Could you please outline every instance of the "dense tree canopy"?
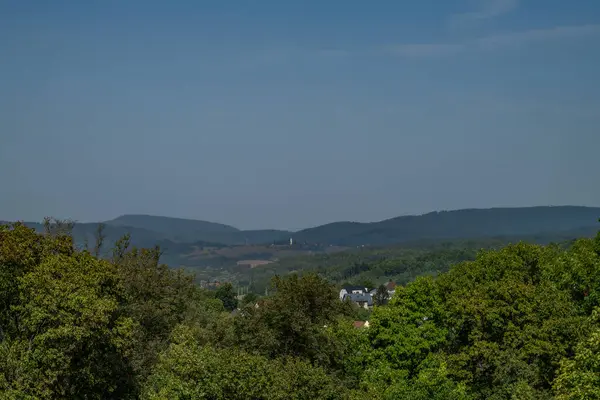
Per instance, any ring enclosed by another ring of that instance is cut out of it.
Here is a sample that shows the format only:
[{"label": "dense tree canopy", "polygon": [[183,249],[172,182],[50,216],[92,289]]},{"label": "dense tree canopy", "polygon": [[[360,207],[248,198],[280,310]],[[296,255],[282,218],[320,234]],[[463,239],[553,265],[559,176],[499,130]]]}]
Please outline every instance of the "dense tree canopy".
[{"label": "dense tree canopy", "polygon": [[268,297],[251,296],[238,306],[233,286],[225,285],[213,292],[196,287],[193,277],[161,264],[159,248],[141,249],[130,246],[128,236],[116,242],[111,257],[101,258],[102,228],[92,249],[76,249],[70,235],[71,225],[48,221],[45,233],[38,233],[20,224],[0,226],[0,399],[84,398],[89,399],[421,399],[600,399],[600,234],[594,239],[580,239],[567,248],[519,243],[497,250],[481,251],[474,260],[461,262],[436,277],[426,274],[397,289],[388,302],[382,291],[369,319],[369,327],[355,328],[352,322],[360,315],[358,308],[339,299],[337,288],[317,273],[274,277]]},{"label": "dense tree canopy", "polygon": [[217,289],[215,297],[222,301],[224,308],[229,311],[233,311],[237,307],[238,303],[234,289],[231,283],[225,283]]}]

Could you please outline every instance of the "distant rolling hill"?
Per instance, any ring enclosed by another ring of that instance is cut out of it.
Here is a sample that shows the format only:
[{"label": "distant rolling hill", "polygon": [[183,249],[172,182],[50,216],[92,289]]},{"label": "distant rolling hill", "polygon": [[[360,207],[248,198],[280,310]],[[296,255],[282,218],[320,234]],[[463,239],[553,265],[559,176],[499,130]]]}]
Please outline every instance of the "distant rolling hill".
[{"label": "distant rolling hill", "polygon": [[[151,247],[159,244],[164,251],[164,261],[171,265],[183,265],[194,259],[194,263],[202,263],[202,258],[197,254],[212,254],[205,261],[212,265],[218,260],[221,265],[248,257],[244,252],[245,247],[254,258],[258,251],[268,258],[278,257],[281,251],[268,246],[274,242],[285,243],[291,237],[308,252],[325,251],[328,246],[384,246],[393,244],[462,239],[497,238],[531,238],[535,241],[542,242],[567,240],[574,237],[591,236],[599,229],[600,208],[572,206],[551,207],[538,207],[470,209],[434,212],[417,216],[404,216],[373,223],[343,222],[332,223],[292,233],[280,230],[240,230],[232,226],[204,221],[145,215],[124,215],[112,220],[104,222],[107,248],[125,234],[130,233],[132,244],[139,247]],[[97,223],[76,224],[73,232],[76,243],[81,246],[86,242],[93,244]],[[235,252],[220,252],[216,250],[228,246],[239,246]],[[43,226],[38,223],[26,223],[41,232]],[[257,245],[264,245],[261,251],[257,250]],[[229,253],[234,254],[236,258],[229,259]],[[304,251],[298,247],[293,251]]]},{"label": "distant rolling hill", "polygon": [[123,215],[113,220],[107,221],[104,223],[109,226],[117,226],[123,228],[127,228],[142,229],[154,232],[162,238],[181,243],[202,241],[230,245],[257,244],[271,243],[284,237],[290,237],[290,232],[278,230],[249,230],[243,231],[231,226],[218,223],[196,220],[146,215]]},{"label": "distant rolling hill", "polygon": [[161,233],[168,236],[177,241],[193,241],[199,235],[210,233],[220,234],[225,233],[236,233],[241,231],[237,228],[227,225],[205,221],[177,218],[158,216],[129,214],[121,216],[109,221],[105,221],[105,224],[110,226],[129,227],[139,228]]},{"label": "distant rolling hill", "polygon": [[[157,244],[169,249],[199,246],[220,246],[269,244],[273,242],[289,238],[292,233],[280,230],[251,230],[245,231],[226,225],[204,221],[141,215],[125,215],[112,220],[103,222],[104,226],[105,244],[111,244],[128,233],[131,237],[131,244],[140,247],[151,247]],[[86,242],[93,244],[99,223],[76,223],[73,230],[73,235],[77,244],[82,245]],[[43,231],[43,223],[31,222],[25,222],[26,225],[39,231]]]},{"label": "distant rolling hill", "polygon": [[526,236],[588,229],[597,230],[600,226],[597,222],[600,215],[600,208],[572,206],[558,206],[556,207],[538,207],[470,209],[434,212],[417,216],[404,216],[373,223],[338,222],[299,231],[293,235],[295,240],[347,246],[362,245],[384,245],[417,240],[470,238],[508,236]]}]

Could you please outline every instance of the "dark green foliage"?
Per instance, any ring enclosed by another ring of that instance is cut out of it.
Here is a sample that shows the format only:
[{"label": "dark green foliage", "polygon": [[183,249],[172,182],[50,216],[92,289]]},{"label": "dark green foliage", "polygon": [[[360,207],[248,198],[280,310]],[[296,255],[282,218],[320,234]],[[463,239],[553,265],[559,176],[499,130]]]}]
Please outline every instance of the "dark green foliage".
[{"label": "dark green foliage", "polygon": [[252,305],[256,304],[260,297],[256,294],[252,292],[250,292],[243,297],[240,303],[241,306]]},{"label": "dark green foliage", "polygon": [[353,310],[350,305],[339,301],[338,293],[331,284],[315,275],[310,274],[302,277],[294,275],[286,279],[277,277],[273,278],[274,295],[260,301],[257,306],[250,305],[246,307],[235,322],[237,344],[250,352],[255,352],[269,357],[288,356],[301,357],[323,366],[329,366],[336,363],[329,351],[331,344],[325,328],[335,322],[338,318],[351,315]]},{"label": "dark green foliage", "polygon": [[447,360],[455,371],[454,376],[470,385],[473,390],[489,398],[506,398],[514,395],[516,388],[525,385],[538,396],[548,396],[558,363],[571,353],[573,344],[577,339],[583,320],[569,292],[561,291],[555,282],[545,277],[552,272],[552,260],[557,256],[553,248],[546,249],[530,245],[520,244],[499,251],[482,253],[475,262],[459,265],[439,280],[447,311],[446,326],[452,334],[446,350],[451,353]]},{"label": "dark green foliage", "polygon": [[236,298],[236,294],[231,283],[225,283],[217,289],[215,294],[215,298],[219,299],[223,304],[224,308],[229,311],[234,310],[238,305],[238,301]]},{"label": "dark green foliage", "polygon": [[592,327],[589,333],[582,338],[575,348],[575,356],[569,359],[565,359],[561,361],[559,373],[554,382],[554,388],[557,395],[556,398],[560,400],[583,399],[596,399],[600,398],[600,308],[596,308],[588,321]]},{"label": "dark green foliage", "polygon": [[373,298],[375,305],[380,306],[386,305],[390,297],[388,291],[385,285],[381,284],[383,285],[379,285]]},{"label": "dark green foliage", "polygon": [[23,393],[36,398],[126,398],[135,393],[135,384],[130,380],[131,368],[127,360],[131,353],[136,322],[121,313],[119,307],[125,300],[116,267],[110,263],[96,259],[87,252],[74,252],[70,237],[62,230],[49,229],[45,235],[40,235],[21,225],[0,231],[0,267],[4,280],[12,289],[3,297],[2,320],[3,333],[0,349],[0,391],[18,399]]},{"label": "dark green foliage", "polygon": [[[237,301],[232,284],[224,284],[212,293],[196,287],[193,277],[160,263],[162,252],[158,247],[143,249],[132,246],[128,235],[115,242],[111,257],[98,258],[105,245],[105,231],[99,227],[92,249],[78,249],[69,235],[78,228],[67,222],[47,220],[42,234],[19,223],[0,227],[0,399],[197,399],[452,399],[456,400],[503,399],[594,399],[600,396],[600,234],[594,239],[580,239],[567,246],[543,246],[521,243],[475,253],[471,244],[393,250],[372,250],[336,255],[315,272],[274,277],[267,297],[247,294],[236,311]],[[372,314],[340,300],[338,290],[326,277],[350,278],[356,283],[366,284],[371,272],[387,279],[401,271],[410,271],[388,302],[386,286],[379,286]],[[369,320],[368,328],[352,322]]]},{"label": "dark green foliage", "polygon": [[[195,302],[202,299],[203,295],[194,284],[192,278],[179,271],[170,270],[166,265],[159,263],[160,252],[159,248],[147,249],[130,249],[117,247],[119,253],[113,261],[117,268],[127,300],[122,306],[122,313],[137,321],[136,338],[136,350],[131,359],[132,367],[141,378],[147,375],[159,352],[166,347],[168,338],[174,326],[192,317],[196,307]],[[127,242],[118,244],[126,246]]]},{"label": "dark green foliage", "polygon": [[74,248],[67,225],[48,221],[45,234],[39,234],[21,224],[0,227],[0,284],[2,288],[0,300],[0,392],[9,393],[9,398],[21,398],[22,392],[37,398],[135,398],[156,360],[158,353],[166,348],[171,331],[176,324],[187,321],[208,322],[201,316],[216,313],[201,306],[202,294],[193,283],[193,279],[158,263],[160,253],[158,249],[141,250],[128,248],[128,238],[121,240],[115,249],[112,262],[97,259],[87,250],[79,251]]},{"label": "dark green foliage", "polygon": [[[564,398],[591,398],[595,380],[589,372],[578,372],[591,367],[578,342],[591,344],[594,339],[584,339],[591,326],[586,320],[596,302],[596,290],[600,285],[600,257],[593,251],[594,241],[580,240],[566,252],[556,247],[541,247],[523,244],[513,245],[498,251],[481,252],[476,261],[459,264],[437,279],[418,279],[404,288],[397,288],[395,296],[387,307],[376,308],[371,318],[369,337],[373,351],[362,383],[370,395],[385,398],[434,398],[442,393],[442,398],[458,398],[493,399],[522,398],[549,399],[553,397],[553,387]],[[438,394],[418,390],[421,374],[432,355],[443,368],[443,384],[432,386]],[[588,395],[577,395],[579,390],[587,391]],[[559,367],[563,373],[556,381]],[[575,351],[575,361],[569,361]]]},{"label": "dark green foliage", "polygon": [[180,327],[176,330],[170,347],[161,357],[147,385],[144,398],[149,399],[221,399],[225,400],[266,399],[343,399],[343,392],[337,391],[332,379],[323,370],[304,361],[292,359],[270,359],[266,357],[228,349],[219,350],[198,344],[194,334],[185,327]]},{"label": "dark green foliage", "polygon": [[393,281],[400,284],[406,284],[421,275],[435,275],[448,270],[451,265],[468,260],[474,260],[479,250],[485,248],[500,247],[506,243],[495,241],[482,240],[473,242],[450,242],[419,244],[414,247],[398,246],[382,248],[364,248],[340,253],[283,259],[277,263],[252,269],[254,284],[260,287],[265,287],[265,281],[275,274],[284,275],[290,273],[316,273],[341,287],[347,285],[354,285],[365,286],[371,289],[384,282]]}]

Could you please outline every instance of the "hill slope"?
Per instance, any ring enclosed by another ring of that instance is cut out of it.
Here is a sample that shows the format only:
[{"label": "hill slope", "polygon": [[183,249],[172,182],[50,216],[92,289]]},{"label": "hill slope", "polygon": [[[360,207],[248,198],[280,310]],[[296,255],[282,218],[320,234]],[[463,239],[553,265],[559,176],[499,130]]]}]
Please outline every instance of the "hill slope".
[{"label": "hill slope", "polygon": [[[234,227],[212,222],[143,215],[125,215],[106,222],[106,245],[111,244],[126,233],[131,234],[132,244],[141,247],[151,247],[158,244],[165,248],[172,257],[193,252],[202,247],[211,246],[269,245],[275,241],[286,242],[292,236],[297,243],[319,244],[321,248],[328,246],[354,246],[365,245],[378,246],[427,240],[433,241],[440,240],[502,237],[517,237],[541,235],[547,237],[567,237],[587,236],[588,232],[594,233],[598,226],[597,221],[600,216],[600,208],[562,206],[558,207],[537,207],[474,209],[434,212],[418,216],[405,216],[372,223],[338,222],[307,229],[294,233],[278,230],[240,230]],[[77,243],[82,244],[86,241],[93,244],[97,223],[75,224],[74,236]],[[40,223],[27,223],[38,230],[43,230]]]},{"label": "hill slope", "polygon": [[131,214],[129,215],[123,215],[112,220],[104,222],[107,226],[128,227],[149,230],[157,233],[168,239],[179,242],[192,242],[208,235],[213,235],[234,234],[240,232],[240,230],[231,226],[212,222],[197,220],[146,215],[139,215]]},{"label": "hill slope", "polygon": [[600,216],[600,208],[569,206],[552,207],[494,208],[486,209],[466,209],[462,210],[434,212],[418,216],[405,216],[372,223],[338,222],[304,230],[293,235],[297,241],[315,242],[349,246],[368,244],[373,245],[383,245],[423,239],[444,239],[533,235],[542,233],[561,232],[591,227],[597,229],[597,221]]},{"label": "hill slope", "polygon": [[156,233],[157,237],[179,243],[202,242],[209,242],[230,245],[255,244],[271,243],[282,238],[289,238],[290,232],[278,230],[251,230],[243,231],[228,225],[206,221],[176,218],[145,215],[124,215],[104,223],[109,226],[125,228],[142,229]]}]

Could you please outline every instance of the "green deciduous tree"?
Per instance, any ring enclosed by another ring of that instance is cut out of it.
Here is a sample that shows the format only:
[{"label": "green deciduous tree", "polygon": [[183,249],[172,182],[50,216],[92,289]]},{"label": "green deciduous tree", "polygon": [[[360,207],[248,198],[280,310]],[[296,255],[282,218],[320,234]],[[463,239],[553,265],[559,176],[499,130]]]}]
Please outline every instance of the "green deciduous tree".
[{"label": "green deciduous tree", "polygon": [[[72,224],[48,219],[43,233],[38,233],[20,223],[0,227],[0,399],[43,399],[66,398],[97,399],[239,399],[430,399],[479,400],[600,399],[600,234],[594,239],[581,239],[564,246],[537,246],[520,243],[493,251],[481,251],[474,261],[460,263],[439,276],[422,276],[400,288],[385,307],[375,307],[369,318],[370,327],[355,328],[356,307],[340,300],[333,284],[315,273],[273,278],[271,295],[258,299],[248,296],[235,313],[228,312],[238,306],[232,286],[226,284],[214,293],[195,286],[193,276],[160,264],[161,250],[130,248],[128,235],[117,241],[110,260],[101,259],[102,227],[93,250],[75,248],[71,236]],[[458,257],[454,248],[436,251],[416,250],[401,262],[374,258],[368,265],[352,254],[344,255],[348,274],[388,274],[405,271],[407,277],[444,268]],[[384,304],[384,286],[375,297],[378,305]],[[326,264],[319,271],[327,275]]]},{"label": "green deciduous tree", "polygon": [[142,381],[149,372],[159,353],[168,346],[168,339],[173,328],[180,323],[187,321],[193,321],[200,324],[207,324],[222,310],[222,306],[210,301],[209,296],[194,284],[193,278],[179,270],[174,270],[160,263],[160,248],[146,249],[128,248],[128,238],[124,237],[116,247],[114,263],[126,300],[121,306],[121,312],[136,322],[138,327],[135,333],[135,351],[131,358],[131,363],[136,373],[138,380]]},{"label": "green deciduous tree", "polygon": [[325,373],[322,369],[315,367],[304,361],[295,360],[291,358],[272,360],[262,356],[249,354],[232,349],[217,350],[208,346],[199,345],[193,332],[187,327],[181,326],[174,333],[172,344],[162,356],[147,384],[144,393],[145,399],[221,399],[225,400],[246,399],[343,399],[343,393]]},{"label": "green deciduous tree", "polygon": [[440,291],[443,295],[446,312],[445,324],[448,330],[448,343],[445,350],[448,354],[449,371],[452,377],[466,383],[479,398],[498,399],[507,398],[526,391],[532,391],[536,398],[547,398],[550,394],[551,385],[559,361],[570,351],[573,341],[577,338],[582,320],[568,293],[547,277],[552,266],[552,261],[556,255],[555,249],[523,244],[517,244],[500,250],[481,253],[475,262],[460,264],[439,278]]},{"label": "green deciduous tree", "polygon": [[391,364],[392,368],[406,371],[409,375],[413,374],[424,358],[430,353],[436,351],[445,345],[447,332],[443,324],[445,316],[440,294],[435,282],[432,277],[418,278],[419,279],[403,288],[398,287],[395,294],[388,307],[379,307],[374,310],[370,321],[369,336],[373,350],[371,357],[378,361]]},{"label": "green deciduous tree", "polygon": [[591,332],[579,342],[576,348],[574,357],[570,358],[566,358],[561,362],[559,374],[554,382],[554,388],[557,400],[577,400],[600,399],[600,308],[596,308],[593,312],[590,322],[592,326]]},{"label": "green deciduous tree", "polygon": [[375,305],[380,306],[386,305],[390,297],[388,292],[386,286],[382,284],[377,289],[375,294],[373,298]]},{"label": "green deciduous tree", "polygon": [[339,317],[352,314],[352,308],[347,304],[340,302],[334,286],[316,275],[310,274],[301,277],[294,275],[284,278],[274,277],[273,282],[275,292],[272,296],[261,300],[256,308],[251,306],[244,310],[235,321],[236,331],[239,345],[251,352],[258,352],[269,357],[284,356],[294,356],[304,358],[321,365],[329,365],[335,362],[330,351],[331,344],[326,332],[326,327],[336,322]]},{"label": "green deciduous tree", "polygon": [[18,278],[19,302],[11,308],[18,330],[7,340],[3,341],[1,354],[7,360],[0,360],[0,381],[4,386],[3,390],[26,393],[37,398],[77,397],[84,398],[127,398],[133,394],[133,386],[130,380],[131,370],[126,357],[131,356],[134,321],[119,314],[119,305],[124,299],[115,268],[110,263],[98,260],[87,253],[78,253],[73,255],[55,254],[45,257],[40,263]]},{"label": "green deciduous tree", "polygon": [[[362,390],[354,391],[353,398],[366,398],[386,400],[466,400],[473,398],[468,393],[468,387],[463,383],[457,383],[448,376],[447,367],[443,357],[435,355],[430,355],[422,363],[413,377],[409,377],[407,371],[388,370],[390,366],[370,369],[365,373]],[[384,370],[384,374],[379,373]]]},{"label": "green deciduous tree", "polygon": [[229,311],[236,309],[238,305],[238,301],[236,297],[236,293],[231,283],[225,283],[220,286],[217,290],[215,294],[215,298],[221,300],[225,309]]}]

